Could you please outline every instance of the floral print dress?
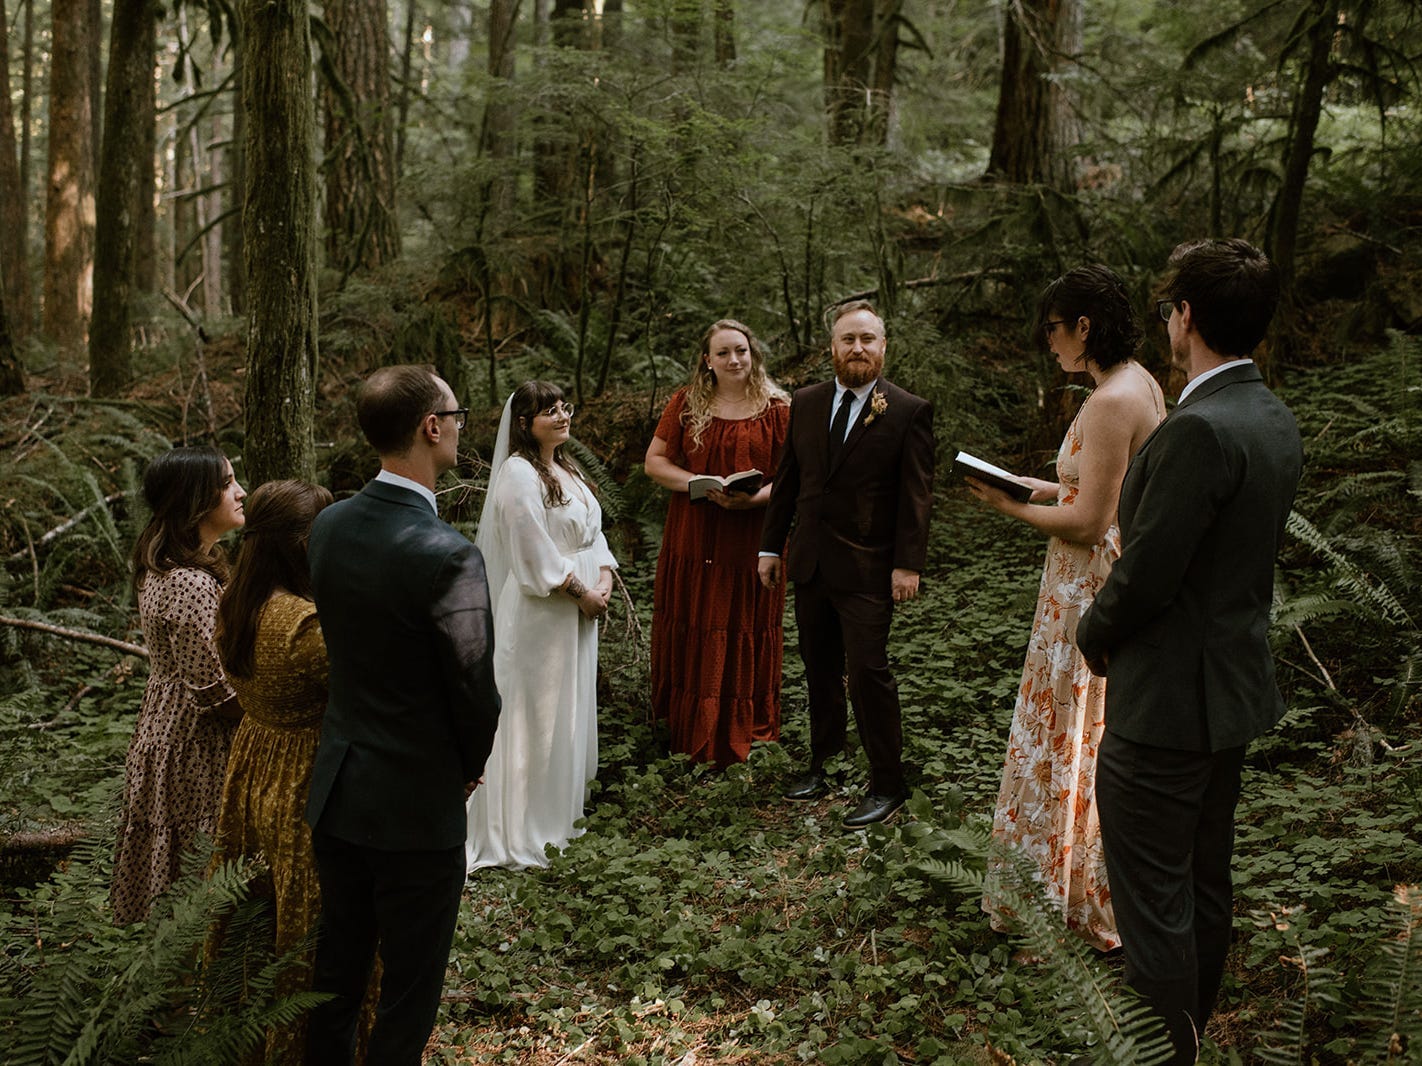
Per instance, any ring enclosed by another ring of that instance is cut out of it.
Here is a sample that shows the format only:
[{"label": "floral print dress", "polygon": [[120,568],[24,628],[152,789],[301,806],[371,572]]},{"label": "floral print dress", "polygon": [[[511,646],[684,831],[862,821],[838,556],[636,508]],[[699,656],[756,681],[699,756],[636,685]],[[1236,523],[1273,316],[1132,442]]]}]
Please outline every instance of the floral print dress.
[{"label": "floral print dress", "polygon": [[[993,823],[994,844],[1015,848],[1030,858],[1050,900],[1062,909],[1067,926],[1102,952],[1119,946],[1100,835],[1094,791],[1097,752],[1104,726],[1106,680],[1092,675],[1074,642],[1078,620],[1103,584],[1120,552],[1120,531],[1113,522],[1102,541],[1089,547],[1051,537],[1049,541],[1031,634],[1009,734],[1005,767]],[[1059,505],[1072,503],[1079,489],[1080,411],[1058,452]],[[998,856],[990,861],[983,907],[999,932],[1012,926],[1012,909],[999,895],[1004,878],[1011,884],[1009,864]]]}]

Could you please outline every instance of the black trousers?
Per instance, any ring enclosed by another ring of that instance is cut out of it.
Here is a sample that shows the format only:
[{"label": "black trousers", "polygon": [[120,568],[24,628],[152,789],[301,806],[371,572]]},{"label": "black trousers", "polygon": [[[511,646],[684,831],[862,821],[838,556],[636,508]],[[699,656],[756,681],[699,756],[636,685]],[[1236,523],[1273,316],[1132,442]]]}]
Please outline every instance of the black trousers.
[{"label": "black trousers", "polygon": [[381,1066],[418,1066],[437,1014],[465,876],[464,846],[438,851],[395,852],[362,847],[313,831],[313,842],[322,896],[322,910],[313,975],[313,990],[333,994],[334,998],[314,1008],[309,1019],[306,1062],[315,1066],[349,1066],[354,1057],[358,1016],[378,945],[383,967],[375,1025],[370,1035],[367,1062]]},{"label": "black trousers", "polygon": [[1113,906],[1124,953],[1126,982],[1149,1002],[1163,1020],[1176,1052],[1172,1064],[1194,1063],[1199,1039],[1215,1003],[1231,938],[1233,902],[1231,872],[1234,826],[1245,748],[1241,746],[1212,753],[1157,748],[1123,739],[1107,730],[1097,752],[1096,799]]},{"label": "black trousers", "polygon": [[887,648],[894,606],[888,587],[880,594],[832,591],[818,575],[810,581],[795,585],[795,607],[802,660],[805,666],[810,713],[812,766],[817,769],[844,748],[847,724],[845,674],[860,739],[871,768],[870,792],[885,795],[903,791],[901,711],[896,682],[889,668]]}]

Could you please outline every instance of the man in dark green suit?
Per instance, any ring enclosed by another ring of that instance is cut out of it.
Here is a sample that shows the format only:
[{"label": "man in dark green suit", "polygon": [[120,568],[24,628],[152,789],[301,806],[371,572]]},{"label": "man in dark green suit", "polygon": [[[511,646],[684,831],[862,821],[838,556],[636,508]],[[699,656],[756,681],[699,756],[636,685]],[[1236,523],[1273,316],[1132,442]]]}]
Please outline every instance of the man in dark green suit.
[{"label": "man in dark green suit", "polygon": [[1126,472],[1119,502],[1122,556],[1077,628],[1077,643],[1094,672],[1108,676],[1104,733],[1098,753],[1096,795],[1111,894],[1126,961],[1126,979],[1161,1015],[1176,1051],[1171,1063],[1192,1063],[1216,997],[1231,933],[1234,817],[1246,744],[1275,725],[1284,712],[1267,639],[1275,560],[1301,472],[1303,452],[1294,417],[1266,386],[1249,355],[1263,339],[1278,298],[1276,269],[1261,252],[1241,240],[1211,240],[1182,245],[1173,252],[1161,313],[1168,325],[1173,361],[1188,379],[1176,408],[1138,450]]},{"label": "man in dark green suit", "polygon": [[433,491],[438,475],[455,465],[458,439],[465,417],[447,384],[426,367],[396,366],[379,369],[363,385],[356,405],[362,430],[381,458],[381,472],[359,494],[323,510],[312,529],[309,553],[314,596],[330,660],[329,694],[307,807],[321,884],[322,914],[312,987],[334,997],[312,1010],[308,1035],[307,1062],[349,1064],[353,1059],[357,1018],[378,942],[383,969],[379,1005],[366,1059],[382,1066],[418,1066],[437,1011],[465,875],[465,800],[483,774],[501,708],[492,673],[493,632],[483,560],[478,548],[438,517]]}]

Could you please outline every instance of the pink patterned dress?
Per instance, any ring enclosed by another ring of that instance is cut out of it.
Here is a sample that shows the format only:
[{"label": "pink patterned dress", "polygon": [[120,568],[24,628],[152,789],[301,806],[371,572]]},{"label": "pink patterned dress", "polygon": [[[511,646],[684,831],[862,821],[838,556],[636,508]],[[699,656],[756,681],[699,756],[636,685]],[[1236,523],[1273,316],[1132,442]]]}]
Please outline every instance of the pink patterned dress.
[{"label": "pink patterned dress", "polygon": [[[1112,909],[1094,793],[1097,750],[1104,730],[1105,680],[1091,674],[1074,641],[1078,619],[1104,583],[1120,551],[1120,531],[1113,523],[1100,543],[1088,547],[1051,536],[1009,737],[1004,772],[993,823],[994,844],[1011,846],[1030,857],[1051,901],[1062,909],[1067,926],[1098,950],[1107,951],[1120,945]],[[1079,457],[1082,447],[1077,414],[1058,452],[1059,505],[1071,503],[1079,490]],[[999,932],[1012,927],[1012,908],[996,897],[1001,878],[1009,875],[1000,859],[990,860],[983,908]]]}]

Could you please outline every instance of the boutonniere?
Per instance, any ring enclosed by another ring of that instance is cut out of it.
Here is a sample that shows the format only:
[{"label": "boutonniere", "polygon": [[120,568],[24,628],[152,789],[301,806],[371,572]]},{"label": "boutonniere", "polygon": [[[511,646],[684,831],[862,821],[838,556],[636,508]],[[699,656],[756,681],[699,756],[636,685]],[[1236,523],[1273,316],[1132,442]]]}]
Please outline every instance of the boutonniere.
[{"label": "boutonniere", "polygon": [[866,427],[887,410],[888,405],[887,396],[883,391],[876,389],[870,397],[870,412],[863,421]]}]

